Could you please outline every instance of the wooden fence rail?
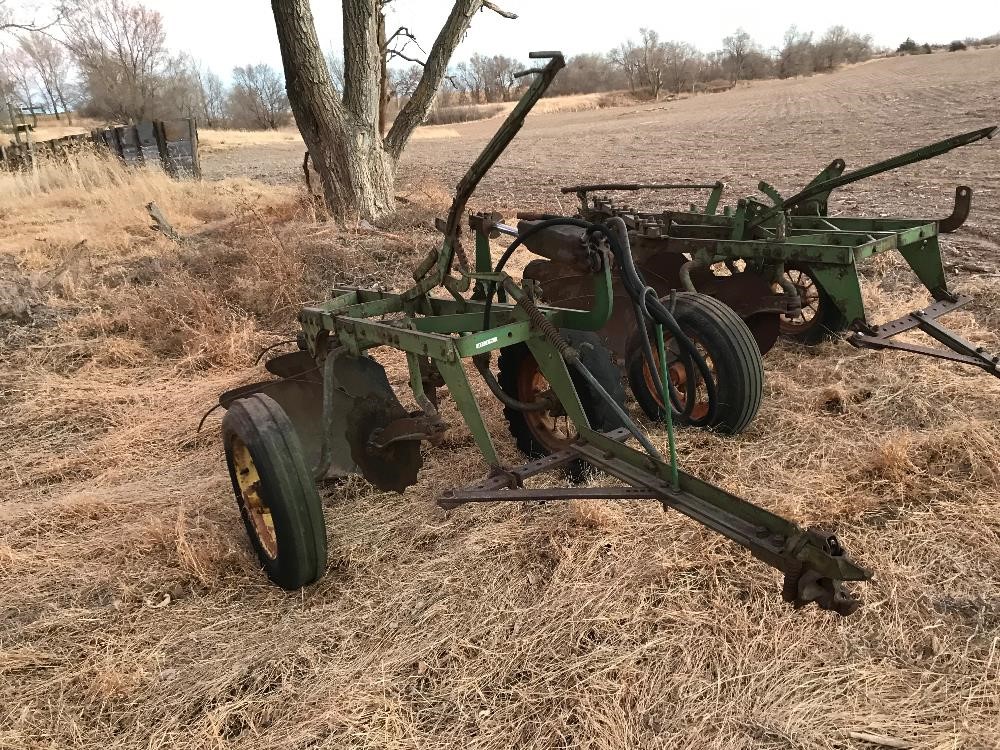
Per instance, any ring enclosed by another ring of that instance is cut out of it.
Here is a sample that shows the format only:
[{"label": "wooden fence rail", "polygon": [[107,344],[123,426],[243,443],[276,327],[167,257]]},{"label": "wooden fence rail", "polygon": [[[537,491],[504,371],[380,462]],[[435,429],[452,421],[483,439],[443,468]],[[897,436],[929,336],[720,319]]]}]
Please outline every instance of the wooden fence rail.
[{"label": "wooden fence rail", "polygon": [[92,130],[89,134],[74,135],[43,141],[32,141],[29,132],[25,142],[12,142],[7,146],[0,146],[0,169],[15,170],[30,168],[39,156],[62,158],[86,145],[106,148],[131,166],[158,164],[172,177],[201,179],[197,124],[194,119],[167,121],[147,121],[119,127]]}]

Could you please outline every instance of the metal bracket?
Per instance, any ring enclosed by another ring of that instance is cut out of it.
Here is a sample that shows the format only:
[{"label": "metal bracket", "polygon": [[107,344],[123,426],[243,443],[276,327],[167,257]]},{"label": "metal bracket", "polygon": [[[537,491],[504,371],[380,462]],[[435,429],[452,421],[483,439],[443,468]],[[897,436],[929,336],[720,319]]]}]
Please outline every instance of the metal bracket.
[{"label": "metal bracket", "polygon": [[[938,318],[971,302],[971,297],[959,294],[952,299],[941,300],[888,323],[863,328],[848,338],[847,342],[858,348],[883,349],[893,349],[976,366],[1000,378],[1000,355],[992,355],[937,322]],[[920,330],[945,346],[948,350],[904,342],[892,341],[893,337],[914,329]]]}]

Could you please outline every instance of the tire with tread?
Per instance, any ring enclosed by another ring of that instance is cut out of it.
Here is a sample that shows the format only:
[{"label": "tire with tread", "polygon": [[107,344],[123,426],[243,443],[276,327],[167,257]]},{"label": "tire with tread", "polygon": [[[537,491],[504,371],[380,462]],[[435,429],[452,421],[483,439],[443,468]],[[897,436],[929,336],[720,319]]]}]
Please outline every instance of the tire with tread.
[{"label": "tire with tread", "polygon": [[[232,402],[223,420],[222,430],[227,462],[238,506],[252,544],[261,564],[271,581],[288,591],[298,589],[319,579],[326,569],[327,539],[321,501],[312,476],[306,465],[300,441],[290,420],[278,403],[265,394],[257,393]],[[234,454],[241,444],[246,447],[259,478],[257,492],[266,505],[273,523],[276,555],[268,554],[255,527],[240,485]]]},{"label": "tire with tread", "polygon": [[[607,392],[620,406],[624,406],[625,392],[620,371],[613,361],[611,353],[595,332],[564,329],[559,332],[569,344],[579,352],[581,360]],[[591,426],[595,430],[606,431],[620,428],[624,425],[617,413],[583,376],[570,366],[570,375]],[[498,382],[506,394],[518,400],[526,400],[527,394],[520,392],[519,379],[522,368],[538,368],[533,355],[526,344],[520,343],[501,350],[498,365]],[[523,412],[505,406],[504,413],[510,431],[520,451],[530,458],[545,456],[552,452],[536,435]],[[586,462],[576,461],[569,465],[567,472],[574,481],[582,478],[586,471]]]},{"label": "tire with tread", "polygon": [[[756,340],[745,323],[733,309],[713,297],[691,292],[675,293],[674,315],[682,330],[696,340],[711,359],[716,373],[717,402],[713,420],[704,427],[726,434],[737,434],[745,430],[757,414],[763,398],[763,362]],[[644,413],[651,419],[662,422],[666,416],[658,393],[652,393],[647,384],[643,350],[639,339],[634,338],[629,346],[628,376],[631,389]],[[675,414],[675,419],[684,424],[680,414]]]}]

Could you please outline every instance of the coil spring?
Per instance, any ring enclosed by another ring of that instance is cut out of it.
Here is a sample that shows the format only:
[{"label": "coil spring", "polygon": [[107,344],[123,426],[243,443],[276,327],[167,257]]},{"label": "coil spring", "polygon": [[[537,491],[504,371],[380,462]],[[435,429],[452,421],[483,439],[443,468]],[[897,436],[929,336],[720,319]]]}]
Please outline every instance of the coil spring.
[{"label": "coil spring", "polygon": [[561,356],[568,361],[572,361],[578,358],[578,354],[561,335],[555,325],[526,297],[520,296],[515,302],[526,312],[532,325],[541,331],[546,340],[555,347]]}]

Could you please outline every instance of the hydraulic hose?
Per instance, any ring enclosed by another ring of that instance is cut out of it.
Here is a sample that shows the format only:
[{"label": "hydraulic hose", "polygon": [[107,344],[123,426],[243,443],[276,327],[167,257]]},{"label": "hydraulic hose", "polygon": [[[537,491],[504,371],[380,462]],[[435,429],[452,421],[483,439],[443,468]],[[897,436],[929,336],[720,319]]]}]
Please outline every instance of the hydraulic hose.
[{"label": "hydraulic hose", "polygon": [[[571,226],[583,229],[588,237],[599,234],[605,238],[618,264],[625,289],[632,300],[638,330],[642,333],[643,355],[650,373],[658,372],[649,341],[647,329],[649,323],[663,325],[678,344],[688,375],[685,391],[684,408],[679,409],[680,397],[673,385],[668,383],[668,392],[664,393],[662,379],[658,379],[657,386],[665,408],[674,408],[693,424],[701,425],[710,423],[716,412],[716,385],[707,362],[692,340],[685,334],[671,312],[656,296],[655,291],[647,285],[636,267],[627,240],[627,229],[621,217],[614,217],[605,224],[598,224],[571,217],[554,217],[544,219],[517,236],[504,252],[494,269],[496,273],[501,272],[515,251],[532,235],[546,228],[557,226]],[[696,378],[691,377],[693,364],[705,384],[709,406],[708,413],[696,422],[690,419],[695,404]],[[497,291],[497,282],[491,281],[488,285],[484,306],[483,329],[489,329],[492,303]],[[619,416],[626,416],[626,424],[631,423],[620,407],[602,387],[596,389],[609,403]],[[579,359],[570,363],[593,384],[596,380]],[[652,455],[660,455],[646,440],[639,440]]]},{"label": "hydraulic hose", "polygon": [[[506,249],[497,263],[494,272],[500,273],[516,249],[521,246],[526,239],[543,229],[555,226],[575,226],[586,230],[599,226],[583,220],[569,217],[554,217],[540,222],[519,235]],[[490,329],[490,317],[492,302],[497,290],[496,281],[489,281],[484,308],[483,330]]]},{"label": "hydraulic hose", "polygon": [[[690,419],[693,408],[696,389],[696,378],[687,377],[685,406],[682,412],[684,418],[696,426],[711,424],[715,416],[717,405],[717,392],[715,380],[705,359],[692,340],[685,334],[669,309],[657,298],[654,290],[647,285],[636,267],[627,242],[622,242],[622,237],[627,238],[627,228],[621,217],[612,217],[605,225],[595,225],[607,238],[618,263],[624,287],[633,301],[637,327],[644,341],[643,354],[650,373],[659,372],[648,343],[647,322],[663,325],[678,344],[681,356],[685,358],[684,367],[692,375],[690,364],[694,365],[705,385],[709,408],[705,416],[697,420]],[[669,394],[663,393],[662,381],[657,384],[665,409],[668,403],[676,405],[677,399],[672,385]]]}]

